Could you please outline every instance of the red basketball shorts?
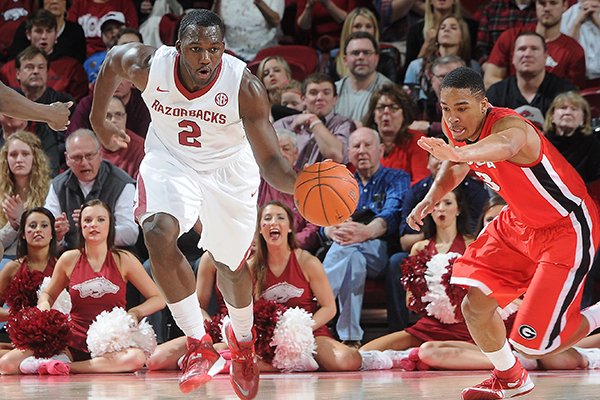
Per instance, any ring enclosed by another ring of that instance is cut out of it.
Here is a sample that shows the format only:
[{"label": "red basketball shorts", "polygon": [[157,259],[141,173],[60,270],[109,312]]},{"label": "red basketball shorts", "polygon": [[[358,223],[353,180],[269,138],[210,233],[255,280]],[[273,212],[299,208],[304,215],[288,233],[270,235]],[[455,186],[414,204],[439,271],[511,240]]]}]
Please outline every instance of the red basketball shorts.
[{"label": "red basketball shorts", "polygon": [[526,226],[506,207],[495,220],[491,222],[473,243],[469,245],[464,255],[455,262],[451,283],[478,288],[485,294],[494,298],[502,309],[519,296],[525,294],[509,337],[514,347],[528,354],[539,355],[550,353],[571,337],[579,326],[581,321],[580,306],[585,278],[591,266],[600,237],[597,212],[593,204],[589,213],[584,202],[581,207],[559,221],[541,228],[533,228]]}]

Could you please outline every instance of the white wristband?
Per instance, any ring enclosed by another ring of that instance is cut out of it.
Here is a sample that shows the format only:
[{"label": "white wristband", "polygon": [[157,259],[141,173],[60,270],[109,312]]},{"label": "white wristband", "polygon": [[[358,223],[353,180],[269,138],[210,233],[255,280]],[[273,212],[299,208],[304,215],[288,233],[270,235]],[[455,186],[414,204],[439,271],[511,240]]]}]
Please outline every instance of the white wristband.
[{"label": "white wristband", "polygon": [[312,122],[309,126],[309,130],[312,131],[315,126],[319,124],[323,124],[323,123],[320,119],[316,119],[316,120]]}]

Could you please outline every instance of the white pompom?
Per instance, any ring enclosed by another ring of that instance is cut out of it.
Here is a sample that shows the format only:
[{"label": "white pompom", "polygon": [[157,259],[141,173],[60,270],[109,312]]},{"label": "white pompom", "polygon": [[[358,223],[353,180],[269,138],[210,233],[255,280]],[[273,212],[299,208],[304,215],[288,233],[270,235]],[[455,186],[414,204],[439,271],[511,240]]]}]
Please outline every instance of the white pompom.
[{"label": "white pompom", "polygon": [[441,253],[436,254],[426,263],[427,267],[425,274],[425,278],[428,285],[428,292],[420,299],[427,304],[426,309],[428,315],[435,317],[441,322],[447,324],[451,324],[459,322],[456,318],[455,313],[455,307],[450,301],[446,293],[446,287],[442,280],[442,276],[448,272],[449,262],[451,259],[461,256],[457,253],[450,252],[445,254]]},{"label": "white pompom", "polygon": [[98,357],[108,353],[116,352],[131,348],[141,348],[148,355],[153,351],[156,346],[156,339],[155,334],[151,326],[144,319],[139,325],[122,307],[115,307],[110,312],[104,311],[98,315],[93,323],[89,327],[86,341],[92,357]]},{"label": "white pompom", "polygon": [[[54,309],[68,315],[72,308],[72,304],[70,295],[65,288],[60,294],[53,304],[52,309]],[[44,277],[42,283],[37,291],[38,298],[41,293],[48,287],[51,281],[51,277]]]},{"label": "white pompom", "polygon": [[296,307],[289,309],[283,313],[276,325],[271,343],[271,346],[276,346],[272,365],[284,372],[305,371],[313,371],[319,368],[314,356],[316,349],[316,344],[312,328],[314,322],[312,319],[312,314],[308,313],[302,308]]}]

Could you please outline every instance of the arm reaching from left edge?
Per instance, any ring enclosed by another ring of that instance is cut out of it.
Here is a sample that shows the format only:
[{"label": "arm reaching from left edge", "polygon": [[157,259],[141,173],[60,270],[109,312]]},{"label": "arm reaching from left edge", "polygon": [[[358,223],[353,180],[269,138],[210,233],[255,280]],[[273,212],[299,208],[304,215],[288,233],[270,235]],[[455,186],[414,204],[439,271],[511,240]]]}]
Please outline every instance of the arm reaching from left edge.
[{"label": "arm reaching from left edge", "polygon": [[242,79],[239,95],[239,106],[241,115],[246,133],[262,175],[270,185],[283,192],[293,194],[296,176],[295,172],[281,154],[276,134],[269,120],[270,110],[270,104],[264,87],[256,77],[246,70]]},{"label": "arm reaching from left edge", "polygon": [[153,47],[147,46],[137,43],[129,43],[119,46],[115,46],[108,52],[98,75],[94,89],[94,93],[90,117],[91,126],[101,142],[103,146],[113,151],[126,147],[129,140],[128,135],[106,119],[108,105],[117,87],[123,79],[130,80],[141,92],[145,89],[148,78],[151,56],[157,50]]},{"label": "arm reaching from left edge", "polygon": [[65,130],[69,122],[70,112],[69,108],[73,106],[73,102],[69,102],[65,103],[59,102],[52,103],[48,105],[34,102],[7,86],[0,82],[0,113],[7,115],[11,117],[29,121],[46,122],[51,129],[58,131]]}]

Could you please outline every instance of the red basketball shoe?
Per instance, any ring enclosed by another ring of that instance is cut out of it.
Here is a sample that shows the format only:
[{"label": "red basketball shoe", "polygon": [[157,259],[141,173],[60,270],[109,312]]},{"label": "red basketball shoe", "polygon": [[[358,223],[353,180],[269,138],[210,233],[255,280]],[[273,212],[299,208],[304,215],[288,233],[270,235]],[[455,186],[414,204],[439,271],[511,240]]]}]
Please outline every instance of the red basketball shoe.
[{"label": "red basketball shoe", "polygon": [[179,387],[182,392],[187,393],[193,391],[211,380],[213,376],[220,372],[225,364],[225,361],[214,348],[212,338],[207,334],[200,340],[189,337],[187,339],[187,352],[182,362],[182,369],[183,373],[179,381]]},{"label": "red basketball shoe", "polygon": [[225,328],[226,340],[231,351],[230,380],[235,392],[239,398],[243,400],[252,399],[256,396],[259,388],[259,370],[254,345],[256,338],[256,334],[253,329],[253,339],[249,342],[239,344],[235,336],[230,322]]},{"label": "red basketball shoe", "polygon": [[[516,397],[524,395],[530,392],[534,389],[534,385],[529,376],[528,372],[523,368],[518,360],[510,370],[502,372],[495,370],[492,371],[492,376],[478,385],[464,389],[461,394],[463,400],[493,400]],[[504,377],[502,378],[498,377],[499,373]],[[504,376],[510,377],[505,379]]]}]

